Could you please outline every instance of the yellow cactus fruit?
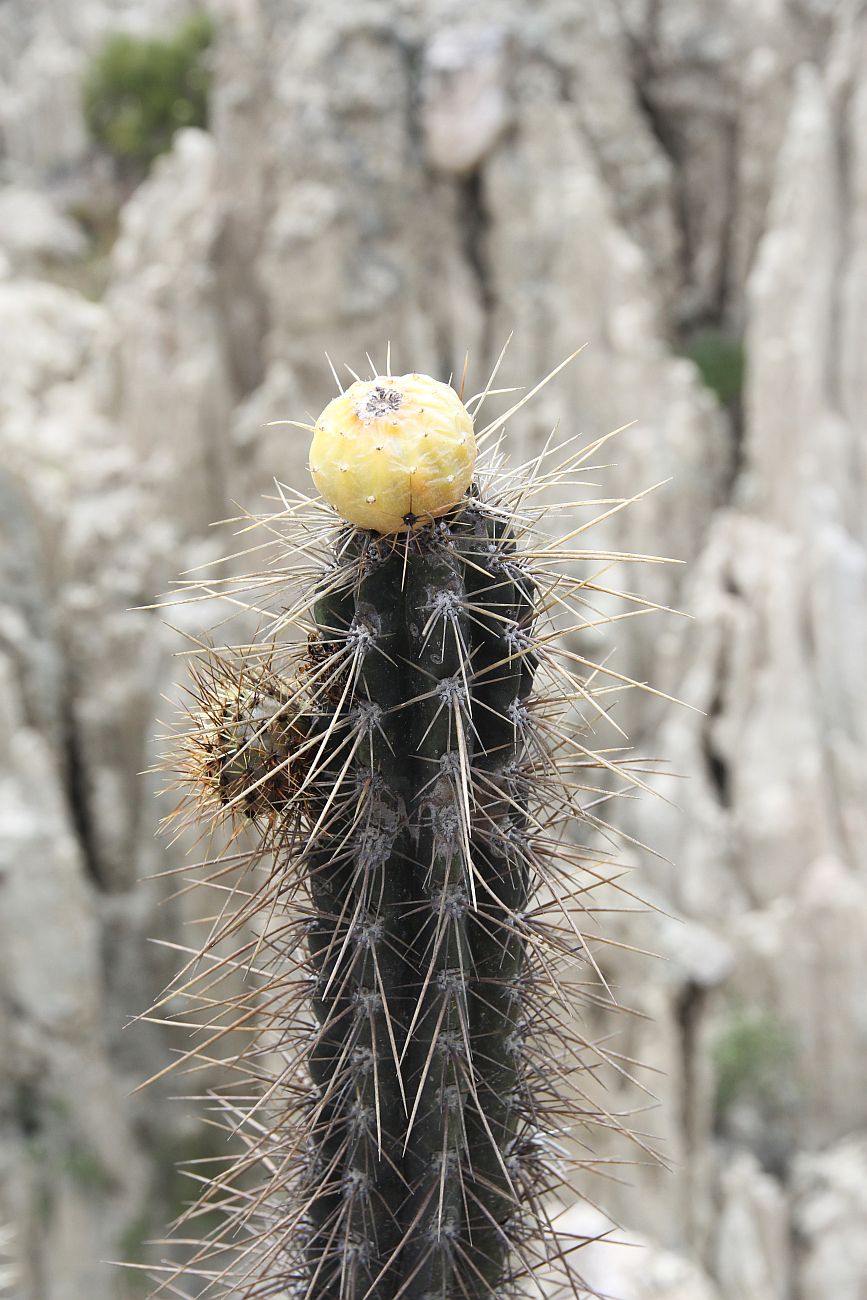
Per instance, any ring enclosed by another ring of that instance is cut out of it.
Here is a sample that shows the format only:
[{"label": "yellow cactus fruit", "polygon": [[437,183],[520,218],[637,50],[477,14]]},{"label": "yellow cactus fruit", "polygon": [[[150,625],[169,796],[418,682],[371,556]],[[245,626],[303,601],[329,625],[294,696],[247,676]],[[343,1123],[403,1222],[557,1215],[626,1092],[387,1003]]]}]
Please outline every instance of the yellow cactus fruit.
[{"label": "yellow cactus fruit", "polygon": [[462,498],[470,483],[476,459],[476,447],[471,416],[451,386],[424,375],[415,373],[401,376],[378,376],[369,381],[357,381],[325,407],[316,423],[310,453],[310,470],[318,492],[348,523],[384,534],[395,533],[444,514]]}]

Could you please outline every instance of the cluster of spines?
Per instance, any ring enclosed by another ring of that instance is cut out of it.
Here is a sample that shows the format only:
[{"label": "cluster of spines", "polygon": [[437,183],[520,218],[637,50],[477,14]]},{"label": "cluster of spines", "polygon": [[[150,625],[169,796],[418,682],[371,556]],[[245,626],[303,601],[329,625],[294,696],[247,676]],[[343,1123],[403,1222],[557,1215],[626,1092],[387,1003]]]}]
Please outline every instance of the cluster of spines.
[{"label": "cluster of spines", "polygon": [[[211,737],[233,736],[221,760],[201,762],[201,726],[188,733],[212,802],[240,810],[258,828],[258,845],[238,859],[235,910],[224,909],[168,996],[191,999],[191,1025],[205,1038],[179,1061],[193,1068],[216,1059],[219,1043],[237,1082],[212,1095],[214,1108],[244,1146],[243,1154],[208,1181],[188,1220],[217,1204],[224,1217],[184,1267],[225,1297],[296,1296],[311,1300],[479,1300],[520,1290],[520,1280],[541,1266],[578,1287],[565,1244],[548,1221],[550,1199],[562,1186],[562,1138],[568,1127],[621,1126],[583,1091],[581,1075],[618,1058],[581,1037],[566,1002],[581,986],[560,986],[557,971],[587,957],[582,921],[593,888],[614,874],[605,853],[569,841],[593,767],[640,785],[613,751],[597,758],[580,737],[605,714],[579,670],[580,655],[556,649],[551,609],[575,609],[594,589],[594,577],[551,576],[560,555],[535,543],[521,481],[516,492],[473,494],[445,520],[390,538],[331,525],[328,547],[306,544],[319,575],[291,615],[305,637],[300,648],[272,636],[229,662],[209,651],[197,676]],[[258,703],[256,726],[245,726],[212,683],[234,675]],[[181,1294],[181,1273],[168,1265],[157,1293]],[[243,791],[226,783],[252,759],[257,765]],[[226,891],[225,868],[218,862],[203,881]],[[591,955],[591,1002],[602,996]],[[240,971],[255,988],[228,989]],[[251,919],[262,931],[251,939],[244,931]],[[260,768],[265,752],[278,782]],[[555,1041],[556,1062],[539,1057]],[[286,623],[284,602],[273,627]]]},{"label": "cluster of spines", "polygon": [[[322,710],[313,729],[329,735],[335,752],[332,793],[320,797],[310,887],[319,913],[310,938],[317,983],[315,1007],[319,1027],[311,1058],[321,1101],[307,1211],[308,1268],[321,1295],[437,1297],[493,1294],[503,1275],[509,1248],[506,1225],[517,1202],[510,1172],[519,1086],[519,1013],[524,941],[516,927],[515,905],[526,898],[527,872],[515,861],[514,844],[526,815],[518,796],[519,714],[533,672],[529,630],[530,602],[516,591],[511,539],[477,505],[399,541],[356,536],[344,550],[330,590],[317,600],[315,645],[331,645],[336,677],[347,680],[343,701]],[[339,772],[342,731],[353,737],[344,773]],[[340,779],[355,796],[338,815]],[[322,1170],[330,1166],[340,1173],[338,1189]]]}]

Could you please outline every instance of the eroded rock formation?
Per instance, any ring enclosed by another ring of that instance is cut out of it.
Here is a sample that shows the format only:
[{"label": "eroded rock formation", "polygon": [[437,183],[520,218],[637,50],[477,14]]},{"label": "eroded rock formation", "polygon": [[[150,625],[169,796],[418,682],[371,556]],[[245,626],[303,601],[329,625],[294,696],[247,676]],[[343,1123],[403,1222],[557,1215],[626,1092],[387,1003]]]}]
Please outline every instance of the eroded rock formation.
[{"label": "eroded rock formation", "polygon": [[[516,455],[538,444],[553,425],[594,436],[628,422],[602,486],[609,497],[672,480],[598,531],[598,542],[687,561],[634,575],[645,596],[688,611],[691,622],[655,615],[615,625],[607,643],[617,669],[680,695],[696,712],[632,692],[617,712],[636,746],[689,779],[659,778],[663,801],[621,804],[621,824],[663,856],[635,853],[636,883],[664,913],[616,918],[618,938],[662,953],[659,963],[611,949],[607,970],[627,1001],[653,1019],[624,1021],[618,1047],[663,1072],[642,1077],[660,1101],[643,1125],[661,1135],[675,1172],[642,1166],[592,1195],[662,1250],[635,1296],[771,1300],[860,1296],[867,1279],[857,1231],[865,1197],[867,902],[867,455],[863,422],[867,333],[867,39],[863,4],[624,1],[465,5],[384,0],[219,0],[211,132],[185,132],[122,209],[106,294],[96,302],[57,284],[57,264],[80,256],[64,205],[87,152],[76,91],[87,50],[117,24],[146,29],[185,11],[186,5],[13,3],[0,15],[0,138],[9,190],[0,196],[0,899],[0,1221],[13,1224],[20,1294],[38,1300],[103,1300],[126,1293],[99,1260],[130,1252],[174,1210],[163,1169],[170,1152],[197,1150],[197,1130],[158,1090],[130,1101],[130,1088],[166,1063],[169,1047],[154,1026],[122,1031],[174,964],[146,939],[179,936],[184,906],[158,907],[171,884],[136,881],[182,863],[182,848],[157,844],[153,737],[176,689],[178,631],[199,634],[214,611],[178,601],[167,616],[146,608],[180,571],[229,547],[206,526],[266,492],[272,475],[304,485],[304,435],[265,422],[318,409],[333,389],[323,352],[357,367],[391,341],[396,364],[447,375],[469,354],[478,387],[511,330],[503,382],[528,383],[586,340],[591,346],[515,423]],[[721,406],[684,352],[699,328],[743,340],[747,376],[741,397]],[[647,1101],[616,1089],[623,1108]]]}]

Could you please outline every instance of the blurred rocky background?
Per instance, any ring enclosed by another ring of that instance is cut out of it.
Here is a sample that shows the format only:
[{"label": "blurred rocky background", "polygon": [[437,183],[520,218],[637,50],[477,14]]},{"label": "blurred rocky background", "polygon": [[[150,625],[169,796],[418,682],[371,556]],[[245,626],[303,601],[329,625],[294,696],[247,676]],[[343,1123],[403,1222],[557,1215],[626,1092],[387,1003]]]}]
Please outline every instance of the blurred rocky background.
[{"label": "blurred rocky background", "polygon": [[[622,1001],[644,1014],[608,1027],[619,1050],[659,1072],[640,1076],[654,1097],[610,1085],[607,1103],[659,1137],[672,1169],[607,1165],[584,1188],[644,1250],[595,1245],[586,1252],[587,1281],[624,1300],[858,1300],[867,1296],[867,151],[867,5],[850,0],[514,0],[392,0],[213,0],[205,16],[180,0],[3,0],[0,24],[0,1293],[29,1300],[131,1300],[141,1285],[103,1260],[138,1258],[191,1193],[171,1162],[208,1156],[216,1143],[170,1083],[130,1095],[179,1045],[153,1025],[124,1029],[173,972],[178,954],[149,940],[185,941],[190,918],[170,876],[184,853],[153,837],[163,807],[147,769],[184,670],[171,653],[218,617],[213,602],[143,610],[181,572],[232,547],[209,523],[258,505],[274,474],[305,487],[305,435],[266,422],[316,411],[334,391],[323,352],[359,368],[391,339],[395,366],[449,376],[470,352],[474,390],[513,329],[503,382],[530,383],[585,340],[591,345],[513,424],[516,454],[538,445],[559,417],[564,434],[597,435],[630,420],[599,491],[606,497],[672,481],[598,532],[597,543],[686,561],[628,575],[641,594],[689,613],[616,623],[602,646],[616,669],[681,696],[692,711],[632,691],[618,708],[635,746],[681,776],[655,782],[669,800],[624,801],[616,815],[636,846],[634,887],[660,910],[609,918],[620,948],[599,949]],[[599,1231],[599,1213],[582,1203],[568,1212],[581,1230]]]}]

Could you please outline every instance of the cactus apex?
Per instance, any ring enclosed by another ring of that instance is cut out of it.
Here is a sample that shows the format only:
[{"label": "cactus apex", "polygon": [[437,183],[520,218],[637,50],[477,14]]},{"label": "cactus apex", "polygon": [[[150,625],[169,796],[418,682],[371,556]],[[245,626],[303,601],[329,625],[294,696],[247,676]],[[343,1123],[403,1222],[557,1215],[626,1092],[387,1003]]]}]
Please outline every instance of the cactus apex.
[{"label": "cactus apex", "polygon": [[310,472],[321,495],[348,523],[384,534],[394,534],[443,515],[460,501],[469,486],[477,456],[472,418],[451,386],[420,373],[397,376],[376,376],[370,381],[358,381],[326,405],[316,423],[310,453]]}]

